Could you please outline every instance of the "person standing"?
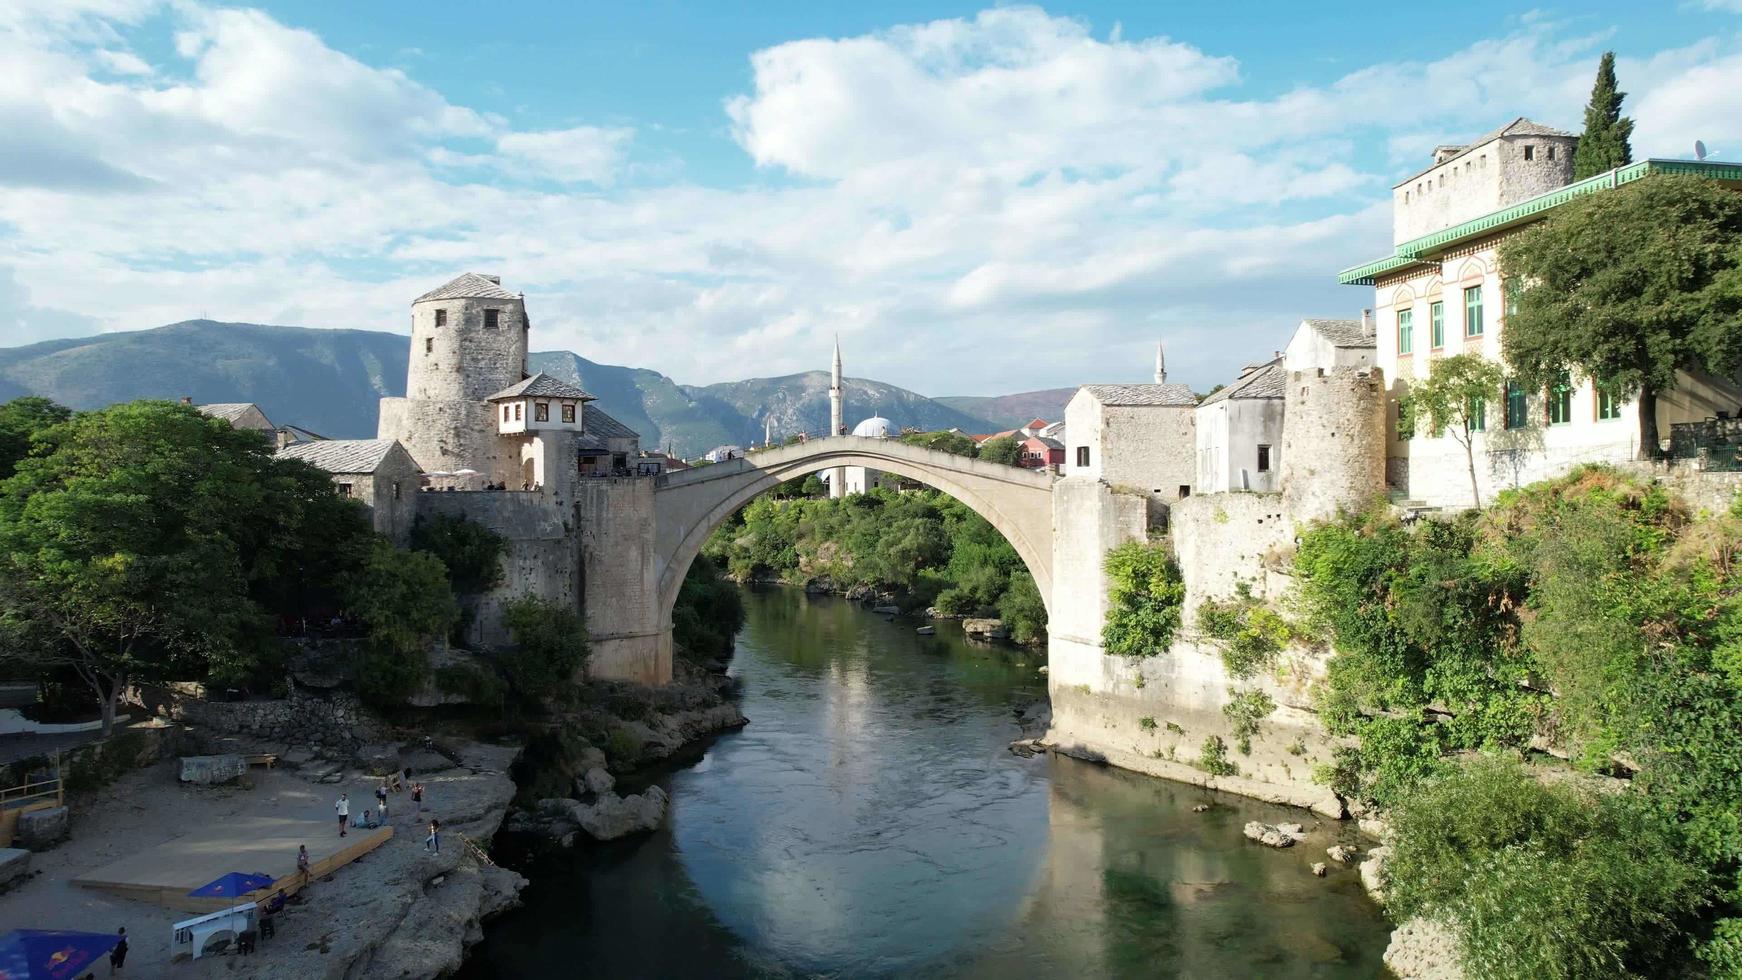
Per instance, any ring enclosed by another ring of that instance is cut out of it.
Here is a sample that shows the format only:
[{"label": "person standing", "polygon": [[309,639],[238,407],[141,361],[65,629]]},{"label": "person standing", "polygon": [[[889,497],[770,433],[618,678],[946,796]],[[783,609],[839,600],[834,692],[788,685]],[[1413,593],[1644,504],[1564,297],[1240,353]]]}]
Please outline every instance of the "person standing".
[{"label": "person standing", "polygon": [[347,794],[342,793],[335,804],[339,828],[339,837],[347,837],[347,830],[350,816],[348,798]]},{"label": "person standing", "polygon": [[310,858],[305,845],[299,845],[298,855],[296,861],[296,867],[301,877],[302,882],[306,885],[310,878]]},{"label": "person standing", "polygon": [[123,970],[128,951],[128,943],[125,926],[118,929],[119,941],[110,954],[110,975],[114,976]]},{"label": "person standing", "polygon": [[387,781],[384,777],[380,784],[375,790],[375,794],[377,801],[381,804],[386,804],[388,792]]},{"label": "person standing", "polygon": [[440,851],[440,827],[439,820],[432,818],[429,823],[428,835],[425,842],[426,851],[434,850],[432,851],[439,855]]},{"label": "person standing", "polygon": [[379,801],[378,806],[378,812],[381,823],[384,825],[388,822],[389,808],[387,799],[383,796]]},{"label": "person standing", "polygon": [[423,801],[424,786],[420,781],[413,784],[411,791],[412,795],[412,801],[421,811],[421,805]]}]

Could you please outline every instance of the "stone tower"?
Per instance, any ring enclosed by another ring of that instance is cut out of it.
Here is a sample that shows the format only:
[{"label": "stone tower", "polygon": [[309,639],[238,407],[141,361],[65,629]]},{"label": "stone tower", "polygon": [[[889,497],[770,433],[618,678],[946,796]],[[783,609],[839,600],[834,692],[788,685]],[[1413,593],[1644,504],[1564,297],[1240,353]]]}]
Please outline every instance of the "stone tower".
[{"label": "stone tower", "polygon": [[1288,372],[1286,384],[1282,450],[1279,473],[1285,507],[1291,520],[1300,523],[1334,516],[1340,509],[1359,510],[1384,491],[1387,436],[1385,388],[1380,370],[1373,368],[1341,367]]},{"label": "stone tower", "polygon": [[[833,353],[831,386],[829,390],[830,404],[830,436],[845,435],[843,373],[841,353],[837,334]],[[845,495],[846,470],[842,466],[830,470],[829,479],[830,496],[839,498]]]},{"label": "stone tower", "polygon": [[471,468],[489,480],[519,483],[519,459],[510,459],[509,445],[498,439],[492,406],[484,399],[526,378],[528,320],[523,297],[501,287],[498,277],[467,273],[415,299],[412,305],[412,336],[405,397],[381,399],[378,437],[398,439],[424,470],[454,472]]}]

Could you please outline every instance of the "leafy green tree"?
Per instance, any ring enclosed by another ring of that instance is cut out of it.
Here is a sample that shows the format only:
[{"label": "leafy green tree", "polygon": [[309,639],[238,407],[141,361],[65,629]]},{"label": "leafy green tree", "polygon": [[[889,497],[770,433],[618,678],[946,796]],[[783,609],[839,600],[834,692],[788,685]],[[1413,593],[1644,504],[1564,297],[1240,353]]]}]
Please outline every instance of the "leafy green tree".
[{"label": "leafy green tree", "polygon": [[[269,611],[291,612],[298,592],[282,585],[314,568],[342,567],[358,505],[338,502],[329,480],[304,465],[275,460],[265,440],[184,406],[143,400],[74,416],[35,434],[36,452],[20,461],[14,474],[0,485],[0,621],[10,655],[40,669],[70,668],[94,693],[108,732],[121,691],[131,682],[246,677],[273,644]],[[332,560],[321,556],[315,539],[323,530],[338,536]]]},{"label": "leafy green tree", "polygon": [[999,615],[1015,642],[1026,644],[1036,642],[1044,636],[1047,621],[1046,610],[1043,599],[1032,576],[1025,569],[1010,576],[1008,589],[998,603]]},{"label": "leafy green tree", "polygon": [[0,480],[10,477],[16,469],[16,464],[29,453],[32,439],[37,433],[69,420],[71,411],[47,399],[35,396],[24,396],[0,405]]},{"label": "leafy green tree", "polygon": [[1628,164],[1632,161],[1630,139],[1634,121],[1621,116],[1621,106],[1626,94],[1617,90],[1614,51],[1602,54],[1590,99],[1585,109],[1585,128],[1573,157],[1573,176],[1576,181]]},{"label": "leafy green tree", "polygon": [[347,584],[348,610],[366,625],[369,642],[358,666],[358,692],[372,703],[385,706],[397,704],[417,689],[428,673],[426,649],[431,641],[446,634],[461,615],[442,561],[429,552],[400,550],[382,537],[376,541],[365,565],[351,576]]},{"label": "leafy green tree", "polygon": [[510,631],[515,646],[500,655],[500,662],[513,688],[525,698],[538,698],[572,682],[588,656],[588,641],[584,625],[577,608],[532,596],[524,596],[508,602],[503,608],[503,623]]},{"label": "leafy green tree", "polygon": [[900,441],[907,444],[969,457],[975,457],[978,447],[973,439],[960,433],[941,429],[941,431],[906,433],[900,437]]},{"label": "leafy green tree", "polygon": [[698,660],[706,660],[724,656],[732,650],[735,637],[746,619],[740,590],[721,577],[718,567],[705,555],[699,555],[692,563],[681,586],[673,611],[673,639],[682,654]]},{"label": "leafy green tree", "polygon": [[1166,651],[1180,623],[1185,586],[1178,567],[1165,545],[1133,541],[1108,551],[1103,565],[1109,580],[1109,608],[1103,627],[1103,646],[1107,653],[1133,657],[1153,656]]},{"label": "leafy green tree", "polygon": [[1418,430],[1433,433],[1446,432],[1465,453],[1474,507],[1481,506],[1473,446],[1475,433],[1485,428],[1488,402],[1503,398],[1504,374],[1500,366],[1476,354],[1460,354],[1436,359],[1426,380],[1418,382],[1409,393],[1404,411]]},{"label": "leafy green tree", "polygon": [[1593,378],[1607,396],[1637,399],[1641,455],[1652,457],[1660,451],[1656,412],[1659,393],[1677,387],[1677,371],[1700,370],[1725,377],[1742,368],[1742,195],[1700,177],[1654,175],[1608,192],[1587,195],[1561,205],[1544,220],[1501,244],[1500,265],[1520,288],[1502,334],[1505,358],[1520,381],[1539,388],[1559,382],[1573,372]]},{"label": "leafy green tree", "polygon": [[1009,437],[999,437],[987,440],[979,445],[978,458],[992,462],[1014,466],[1019,465],[1021,457],[1021,444]]},{"label": "leafy green tree", "polygon": [[419,516],[413,525],[409,542],[412,550],[430,552],[444,564],[455,593],[463,595],[474,595],[486,592],[500,584],[503,579],[501,560],[507,544],[499,534],[477,522],[458,516],[436,515],[432,517]]}]

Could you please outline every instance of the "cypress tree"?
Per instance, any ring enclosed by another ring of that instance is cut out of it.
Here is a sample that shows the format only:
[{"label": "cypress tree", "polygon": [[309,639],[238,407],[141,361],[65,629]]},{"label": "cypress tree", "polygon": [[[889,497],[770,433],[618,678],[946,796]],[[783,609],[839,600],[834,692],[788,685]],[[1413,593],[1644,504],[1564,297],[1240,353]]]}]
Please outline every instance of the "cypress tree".
[{"label": "cypress tree", "polygon": [[1626,93],[1618,91],[1614,65],[1615,57],[1612,51],[1603,53],[1589,103],[1585,110],[1585,130],[1574,153],[1573,176],[1576,181],[1631,163],[1630,137],[1634,121],[1621,116],[1621,105]]}]

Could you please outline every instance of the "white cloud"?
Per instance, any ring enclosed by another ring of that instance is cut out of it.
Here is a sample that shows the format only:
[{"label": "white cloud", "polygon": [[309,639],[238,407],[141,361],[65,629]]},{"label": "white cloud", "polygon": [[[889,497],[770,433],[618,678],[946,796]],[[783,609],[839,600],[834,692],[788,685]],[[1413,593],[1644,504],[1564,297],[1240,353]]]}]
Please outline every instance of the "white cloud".
[{"label": "white cloud", "polygon": [[[825,366],[829,334],[842,332],[852,372],[936,393],[1006,390],[1145,376],[1154,337],[1167,335],[1173,371],[1204,388],[1277,345],[1301,315],[1349,314],[1372,301],[1370,292],[1334,286],[1333,271],[1389,247],[1388,185],[1441,142],[1464,140],[1522,113],[1574,128],[1604,39],[1539,18],[1430,62],[1368,64],[1330,82],[1252,98],[1234,59],[1168,38],[1137,38],[1023,6],[833,40],[798,40],[753,53],[751,86],[723,106],[738,147],[763,168],[804,178],[726,188],[647,177],[632,128],[594,123],[528,131],[461,104],[401,70],[364,63],[260,12],[175,4],[43,5],[41,14],[0,7],[0,128],[0,264],[11,267],[11,307],[93,318],[79,322],[31,312],[30,331],[138,328],[193,316],[403,330],[410,298],[465,267],[497,273],[530,296],[540,348],[568,347],[594,359],[653,367],[692,384]],[[1722,38],[1621,62],[1640,155],[1684,152],[1694,135],[1738,149],[1738,39]],[[163,49],[130,37],[149,21],[176,45],[154,64],[132,52]]]},{"label": "white cloud", "polygon": [[631,129],[581,126],[563,130],[506,133],[497,139],[497,148],[510,161],[534,175],[564,182],[585,182],[603,185],[611,183],[623,153],[633,134]]}]

